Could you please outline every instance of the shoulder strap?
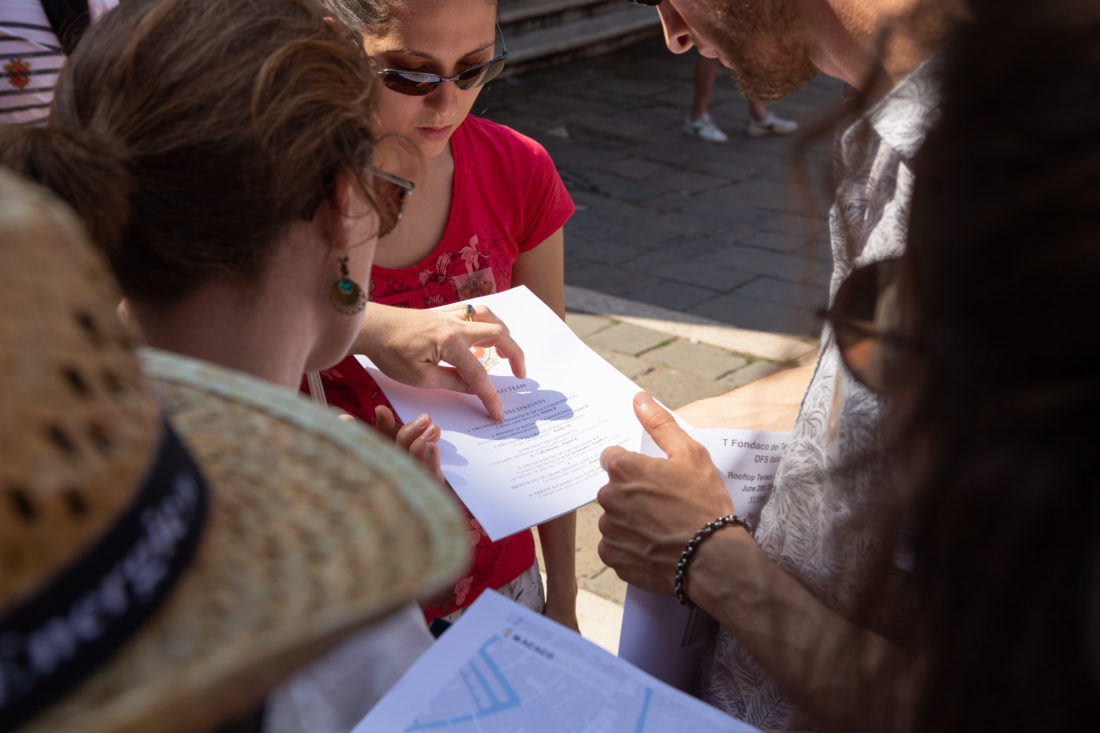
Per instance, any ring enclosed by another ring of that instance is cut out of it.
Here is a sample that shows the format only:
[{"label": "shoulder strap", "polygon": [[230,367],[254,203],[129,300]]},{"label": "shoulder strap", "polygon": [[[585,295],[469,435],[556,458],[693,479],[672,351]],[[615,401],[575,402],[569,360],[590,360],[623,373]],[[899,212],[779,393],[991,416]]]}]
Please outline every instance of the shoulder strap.
[{"label": "shoulder strap", "polygon": [[60,43],[66,55],[71,54],[76,45],[89,25],[90,18],[87,0],[40,0],[52,28]]},{"label": "shoulder strap", "polygon": [[320,373],[316,371],[308,371],[306,375],[309,388],[310,394],[314,403],[323,406],[328,405]]}]

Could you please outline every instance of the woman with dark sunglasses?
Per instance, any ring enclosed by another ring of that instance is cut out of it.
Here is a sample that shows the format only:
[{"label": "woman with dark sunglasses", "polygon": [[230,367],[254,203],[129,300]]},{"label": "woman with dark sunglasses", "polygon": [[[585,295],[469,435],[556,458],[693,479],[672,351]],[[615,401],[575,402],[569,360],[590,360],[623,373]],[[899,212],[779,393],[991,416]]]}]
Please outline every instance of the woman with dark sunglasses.
[{"label": "woman with dark sunglasses", "polygon": [[[563,226],[575,208],[547,153],[538,143],[504,126],[469,115],[483,85],[498,75],[508,55],[498,24],[496,0],[324,0],[328,10],[363,36],[364,47],[383,86],[377,114],[384,131],[407,141],[418,151],[424,164],[400,227],[380,240],[370,280],[371,302],[363,338],[372,339],[410,309],[425,309],[524,284],[563,318]],[[575,517],[571,514],[538,527],[546,565],[547,583],[545,600],[530,530],[493,544],[471,516],[471,542],[476,544],[473,566],[448,595],[425,607],[427,619],[452,620],[485,589],[496,589],[576,630]],[[438,474],[438,428],[424,415],[400,429],[383,393],[353,357],[321,374],[326,401],[390,434]],[[469,326],[479,327],[493,315],[478,307]],[[447,330],[460,322],[458,311],[437,327]]]}]

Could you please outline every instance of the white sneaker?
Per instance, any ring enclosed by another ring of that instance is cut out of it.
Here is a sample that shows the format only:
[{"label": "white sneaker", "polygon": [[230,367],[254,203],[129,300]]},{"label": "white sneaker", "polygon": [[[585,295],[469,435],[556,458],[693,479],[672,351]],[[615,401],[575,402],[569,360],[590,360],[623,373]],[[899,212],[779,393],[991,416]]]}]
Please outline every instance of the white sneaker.
[{"label": "white sneaker", "polygon": [[792,134],[798,130],[798,123],[792,120],[783,119],[775,116],[769,111],[764,120],[758,121],[750,119],[746,129],[746,134],[751,137],[758,137],[770,135],[788,135]]},{"label": "white sneaker", "polygon": [[690,116],[686,116],[682,126],[682,130],[684,134],[711,143],[725,143],[728,139],[727,135],[715,125],[708,112],[702,115],[702,116],[695,120],[690,119]]}]

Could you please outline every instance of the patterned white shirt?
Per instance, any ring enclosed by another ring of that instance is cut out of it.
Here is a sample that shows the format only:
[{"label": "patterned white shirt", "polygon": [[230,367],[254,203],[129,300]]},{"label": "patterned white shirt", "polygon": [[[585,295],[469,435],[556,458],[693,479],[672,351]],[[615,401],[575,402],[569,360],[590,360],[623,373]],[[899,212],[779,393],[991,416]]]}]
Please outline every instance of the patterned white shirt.
[{"label": "patterned white shirt", "polygon": [[38,0],[6,0],[0,22],[0,124],[22,123],[27,124],[41,124],[47,115],[56,78],[66,58]]},{"label": "patterned white shirt", "polygon": [[[39,0],[4,0],[0,7],[0,124],[43,125],[48,113],[57,77],[66,57]],[[119,0],[90,0],[88,4],[90,17],[95,20],[116,4]]]},{"label": "patterned white shirt", "polygon": [[[822,335],[819,359],[795,424],[790,446],[778,468],[772,496],[763,509],[755,539],[768,555],[830,608],[851,616],[873,563],[882,552],[895,553],[896,547],[881,547],[871,524],[889,500],[894,484],[884,463],[879,431],[880,400],[852,379],[841,364],[833,333],[826,327]],[[911,162],[931,122],[938,102],[934,60],[928,61],[905,78],[878,103],[839,134],[834,154],[838,184],[836,200],[829,217],[834,266],[831,279],[830,298],[854,267],[898,255],[904,250],[913,179]],[[706,701],[755,726],[771,729],[808,728],[810,722],[783,693],[751,653],[724,629],[720,629],[712,656],[701,671],[699,695]],[[883,606],[874,619],[887,628],[898,610]]]}]

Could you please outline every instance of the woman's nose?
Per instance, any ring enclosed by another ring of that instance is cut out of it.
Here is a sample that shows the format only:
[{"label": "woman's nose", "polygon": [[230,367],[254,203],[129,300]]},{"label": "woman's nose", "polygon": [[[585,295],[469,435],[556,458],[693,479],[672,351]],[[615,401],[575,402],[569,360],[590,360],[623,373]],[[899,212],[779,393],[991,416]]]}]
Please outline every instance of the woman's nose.
[{"label": "woman's nose", "polygon": [[447,116],[454,112],[457,107],[457,88],[454,82],[450,81],[444,81],[437,86],[436,89],[425,97],[425,104],[431,109],[441,116]]}]

